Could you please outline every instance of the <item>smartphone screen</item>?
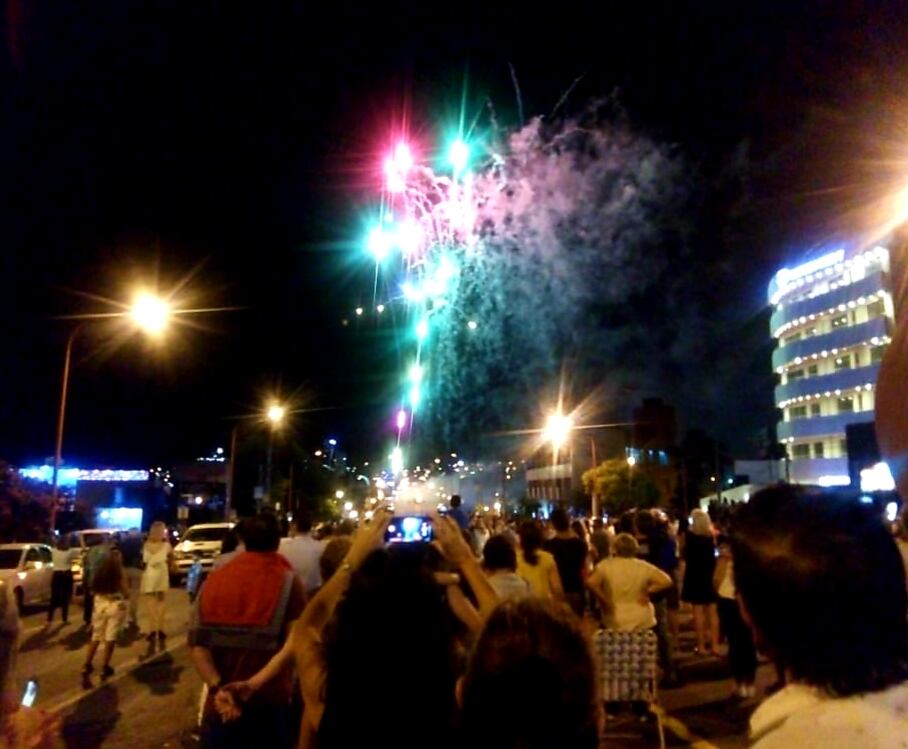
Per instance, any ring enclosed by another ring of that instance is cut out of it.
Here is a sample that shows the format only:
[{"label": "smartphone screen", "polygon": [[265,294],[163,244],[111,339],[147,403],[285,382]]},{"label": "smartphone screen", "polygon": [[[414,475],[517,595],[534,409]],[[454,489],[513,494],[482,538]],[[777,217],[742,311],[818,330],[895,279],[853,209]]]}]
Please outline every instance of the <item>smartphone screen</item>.
[{"label": "smartphone screen", "polygon": [[410,543],[431,541],[433,537],[432,527],[428,517],[416,516],[393,517],[385,534],[385,543]]},{"label": "smartphone screen", "polygon": [[34,679],[30,679],[26,683],[21,702],[21,705],[27,707],[32,707],[37,697],[38,691],[38,682]]}]

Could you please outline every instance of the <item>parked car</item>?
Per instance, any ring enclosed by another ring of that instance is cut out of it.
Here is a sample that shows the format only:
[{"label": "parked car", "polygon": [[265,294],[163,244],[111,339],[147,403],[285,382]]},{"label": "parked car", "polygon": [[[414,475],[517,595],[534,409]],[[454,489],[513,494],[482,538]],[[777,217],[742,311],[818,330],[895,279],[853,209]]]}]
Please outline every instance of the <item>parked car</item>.
[{"label": "parked car", "polygon": [[187,530],[174,550],[171,574],[181,578],[188,573],[193,564],[195,558],[199,558],[204,571],[210,570],[216,558],[220,553],[222,541],[234,524],[230,523],[195,524]]},{"label": "parked car", "polygon": [[0,578],[13,590],[20,612],[27,606],[38,605],[49,605],[51,596],[51,581],[53,569],[51,548],[47,545],[34,543],[15,543],[11,544],[0,544]]},{"label": "parked car", "polygon": [[117,540],[121,531],[114,529],[88,529],[72,532],[68,538],[70,548],[80,552],[74,557],[71,567],[74,578],[75,591],[77,592],[81,589],[83,576],[84,558],[89,548],[108,542],[113,542]]}]

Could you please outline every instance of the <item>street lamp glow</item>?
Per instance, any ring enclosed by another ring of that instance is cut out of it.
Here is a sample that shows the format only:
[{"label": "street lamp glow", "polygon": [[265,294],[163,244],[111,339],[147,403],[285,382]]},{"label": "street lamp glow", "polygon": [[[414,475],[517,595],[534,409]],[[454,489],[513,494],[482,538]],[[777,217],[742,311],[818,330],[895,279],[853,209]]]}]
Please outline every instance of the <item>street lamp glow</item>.
[{"label": "street lamp glow", "polygon": [[279,425],[283,420],[286,414],[286,410],[285,407],[279,404],[273,404],[268,407],[266,414],[267,419],[275,426]]},{"label": "street lamp glow", "polygon": [[548,417],[543,433],[545,440],[551,444],[556,451],[561,448],[567,440],[573,427],[573,421],[570,416],[566,416],[560,412],[555,412]]},{"label": "street lamp glow", "polygon": [[345,494],[343,490],[337,490],[335,493],[335,497],[339,500],[344,498]]},{"label": "street lamp glow", "polygon": [[159,335],[167,326],[170,316],[170,305],[166,300],[147,292],[142,292],[136,298],[130,310],[130,316],[135,324],[149,335]]},{"label": "street lamp glow", "polygon": [[627,465],[632,468],[636,465],[636,458],[632,455],[631,455],[627,457],[626,462],[627,460]]},{"label": "street lamp glow", "polygon": [[365,310],[361,307],[357,307],[356,309],[355,307],[355,313],[357,316],[361,316]]}]

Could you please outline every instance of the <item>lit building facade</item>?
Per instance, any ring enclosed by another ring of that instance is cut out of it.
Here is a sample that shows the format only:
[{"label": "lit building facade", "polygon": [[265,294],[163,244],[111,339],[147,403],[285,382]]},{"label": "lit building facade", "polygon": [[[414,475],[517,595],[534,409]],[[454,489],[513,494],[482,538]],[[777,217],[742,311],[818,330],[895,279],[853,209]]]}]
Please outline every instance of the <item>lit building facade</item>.
[{"label": "lit building facade", "polygon": [[846,425],[874,421],[874,392],[881,359],[890,339],[894,316],[890,285],[889,250],[879,246],[851,253],[838,249],[794,268],[783,268],[774,275],[767,292],[773,309],[770,326],[777,345],[772,357],[772,365],[780,379],[775,391],[775,403],[783,415],[777,430],[778,439],[786,447],[789,460],[789,477],[792,482],[833,486],[849,484]]}]

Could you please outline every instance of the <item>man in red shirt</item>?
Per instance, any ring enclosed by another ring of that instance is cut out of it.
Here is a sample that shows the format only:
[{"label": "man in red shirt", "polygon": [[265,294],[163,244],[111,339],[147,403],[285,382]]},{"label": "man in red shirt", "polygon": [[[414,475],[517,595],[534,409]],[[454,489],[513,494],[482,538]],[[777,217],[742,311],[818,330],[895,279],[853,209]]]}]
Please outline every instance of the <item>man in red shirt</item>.
[{"label": "man in red shirt", "polygon": [[194,665],[209,689],[202,722],[202,746],[208,749],[230,749],[234,747],[267,746],[279,749],[292,747],[298,726],[293,725],[291,703],[293,684],[291,670],[272,682],[245,705],[240,719],[224,723],[214,709],[213,698],[222,684],[247,679],[261,669],[283,645],[290,625],[301,614],[305,604],[305,593],[299,579],[284,557],[278,553],[280,528],[274,515],[263,514],[244,521],[244,539],[246,551],[211,573],[202,588],[193,610],[188,637]]}]

